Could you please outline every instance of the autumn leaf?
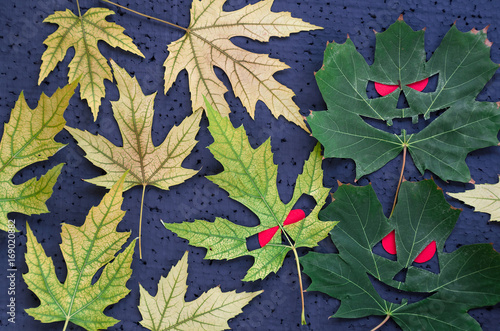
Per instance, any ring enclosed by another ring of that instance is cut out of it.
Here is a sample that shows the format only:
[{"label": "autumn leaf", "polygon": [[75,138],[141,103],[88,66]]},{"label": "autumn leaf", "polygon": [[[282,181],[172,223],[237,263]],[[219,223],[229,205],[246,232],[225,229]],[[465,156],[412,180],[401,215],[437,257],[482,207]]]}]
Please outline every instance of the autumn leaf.
[{"label": "autumn leaf", "polygon": [[169,90],[181,70],[186,69],[188,72],[193,110],[204,108],[203,96],[224,116],[230,112],[229,106],[223,97],[227,90],[214,71],[214,66],[223,70],[227,75],[236,95],[253,119],[255,114],[255,104],[260,100],[266,104],[276,118],[282,116],[309,132],[296,104],[292,101],[293,91],[275,80],[273,76],[276,72],[289,68],[286,64],[271,58],[266,54],[256,54],[235,46],[229,39],[239,36],[267,43],[272,36],[286,37],[293,33],[322,28],[292,17],[288,12],[275,13],[270,10],[274,0],[264,0],[235,11],[227,12],[223,11],[223,6],[226,0],[212,0],[208,1],[193,1],[191,9],[191,23],[187,29],[181,28],[187,32],[182,38],[168,45],[169,55],[164,63],[165,71],[165,93]]},{"label": "autumn leaf", "polygon": [[117,47],[143,57],[145,57],[134,44],[131,38],[122,33],[125,29],[115,23],[106,21],[107,16],[114,14],[111,10],[104,8],[91,8],[82,16],[79,8],[79,16],[74,15],[70,10],[55,12],[43,21],[56,24],[60,27],[43,42],[48,47],[43,54],[38,83],[39,85],[54,69],[58,63],[64,59],[67,50],[72,46],[75,50],[75,55],[69,65],[68,78],[70,82],[80,77],[80,90],[81,98],[87,100],[93,114],[94,120],[96,120],[101,102],[105,94],[104,79],[112,80],[112,73],[106,59],[100,52],[98,48],[98,41],[103,41],[113,47]]},{"label": "autumn leaf", "polygon": [[244,305],[264,291],[235,293],[236,291],[225,293],[218,287],[213,288],[199,296],[196,300],[186,303],[184,299],[187,290],[188,264],[188,252],[186,252],[181,259],[170,271],[166,278],[161,277],[159,282],[157,295],[153,298],[140,284],[140,301],[139,310],[143,318],[141,325],[150,330],[156,331],[173,329],[178,330],[222,330],[229,329],[227,321],[241,313]]},{"label": "autumn leaf", "polygon": [[[41,302],[39,307],[26,309],[27,314],[44,323],[51,323],[65,320],[64,331],[70,321],[88,330],[106,329],[119,321],[103,314],[103,310],[110,305],[117,302],[128,294],[129,290],[125,285],[132,273],[130,266],[135,245],[135,241],[131,244],[121,253],[116,255],[130,236],[130,232],[117,232],[116,227],[126,213],[121,210],[124,175],[104,197],[99,205],[91,209],[83,225],[79,227],[63,223],[61,232],[62,242],[60,246],[67,269],[67,275],[64,283],[60,282],[55,272],[55,267],[51,258],[46,256],[44,249],[37,241],[27,223],[27,252],[25,256],[29,270],[23,277],[30,290],[34,292]],[[93,282],[94,275],[102,268],[102,272],[97,281]]]},{"label": "autumn leaf", "polygon": [[[136,79],[130,77],[126,71],[111,61],[121,99],[112,103],[115,118],[118,124],[123,140],[123,146],[119,147],[115,145],[102,136],[92,134],[87,131],[66,127],[72,136],[78,141],[78,145],[85,151],[87,159],[97,166],[105,170],[106,174],[86,181],[109,189],[125,171],[129,170],[124,183],[124,191],[138,185],[143,185],[140,220],[142,224],[142,208],[146,186],[151,185],[164,190],[181,183],[195,175],[198,171],[181,167],[182,163],[197,143],[195,138],[199,130],[199,124],[201,117],[201,111],[196,112],[188,117],[178,126],[174,126],[168,134],[163,143],[154,147],[151,134],[154,109],[154,100],[156,93],[146,96],[143,93]],[[139,240],[140,256],[142,259],[141,242],[141,230],[139,230]]]},{"label": "autumn leaf", "polygon": [[[498,65],[492,62],[489,55],[491,43],[486,39],[486,30],[480,31],[474,29],[465,33],[459,31],[454,24],[428,62],[424,46],[424,31],[414,32],[401,18],[384,32],[376,34],[376,46],[374,63],[369,66],[349,38],[344,44],[330,43],[326,48],[323,68],[316,73],[317,83],[328,107],[327,111],[314,112],[306,119],[311,127],[313,136],[325,146],[325,157],[351,158],[356,162],[356,179],[379,169],[407,148],[419,172],[423,173],[428,169],[442,179],[466,182],[470,180],[470,172],[464,160],[469,152],[498,144],[497,134],[500,128],[500,114],[495,103],[475,101],[476,96],[497,70]],[[427,126],[419,132],[410,135],[403,130],[398,135],[375,128],[369,122],[378,121],[392,125],[393,119],[404,118],[413,118],[414,124],[420,117]],[[379,97],[368,98],[367,87],[373,83]],[[401,94],[405,97],[409,107],[396,107]],[[425,88],[437,74],[437,85],[434,90]],[[440,111],[445,111],[428,125],[431,114],[436,114]]]},{"label": "autumn leaf", "polygon": [[476,185],[474,189],[459,193],[447,193],[452,197],[462,201],[466,204],[474,207],[476,212],[481,212],[490,214],[491,216],[490,221],[500,221],[500,183],[494,184],[480,184]]},{"label": "autumn leaf", "polygon": [[[206,259],[232,259],[247,255],[254,257],[254,263],[242,280],[247,281],[262,279],[271,273],[279,270],[287,253],[292,250],[297,259],[296,247],[313,247],[324,238],[337,222],[321,222],[318,218],[318,214],[324,204],[329,192],[328,188],[323,187],[323,180],[321,148],[317,145],[304,165],[303,172],[298,176],[292,198],[286,205],[281,201],[276,184],[277,180],[277,167],[274,163],[269,139],[256,149],[251,148],[243,126],[235,129],[228,118],[224,118],[207,103],[206,110],[210,125],[209,130],[215,141],[209,147],[210,151],[224,167],[224,172],[207,178],[229,193],[230,197],[248,207],[260,219],[260,224],[254,227],[239,225],[222,218],[216,218],[214,222],[199,220],[191,222],[164,224],[166,228],[174,232],[179,236],[188,240],[194,246],[207,248]],[[297,201],[304,194],[313,197],[317,204],[310,214],[302,220],[289,224],[283,224]],[[261,248],[249,250],[246,244],[247,238],[267,232],[274,231]],[[283,231],[288,240],[287,244],[282,243],[281,235]]]},{"label": "autumn leaf", "polygon": [[12,182],[14,175],[27,166],[47,159],[66,145],[54,141],[54,136],[63,129],[66,122],[62,116],[73,94],[78,82],[74,82],[55,92],[51,98],[42,93],[37,107],[32,110],[27,104],[22,92],[11,113],[9,122],[5,124],[3,135],[0,144],[0,229],[5,231],[9,230],[8,212],[18,212],[28,215],[44,213],[48,212],[45,202],[52,194],[52,189],[57,180],[63,164],[55,166],[39,179],[33,178],[21,184],[17,185]]},{"label": "autumn leaf", "polygon": [[[397,205],[391,218],[386,219],[372,186],[360,187],[342,184],[334,195],[334,201],[320,213],[320,220],[338,220],[339,224],[331,231],[331,238],[338,250],[338,254],[309,253],[300,259],[304,272],[313,280],[307,291],[320,291],[340,300],[341,305],[333,317],[344,318],[358,318],[373,315],[380,315],[392,318],[403,330],[481,330],[479,324],[466,312],[474,308],[494,305],[500,301],[500,254],[489,244],[479,244],[463,246],[449,253],[444,251],[445,242],[456,224],[460,211],[450,206],[446,201],[442,192],[431,179],[415,183],[409,182],[402,183]],[[392,289],[403,291],[397,296],[405,298],[396,303],[384,300],[369,278]],[[382,241],[382,246],[387,239],[393,240],[393,248],[396,259],[392,260],[374,252],[374,247]],[[426,250],[430,252],[424,262],[436,255],[439,269],[436,273],[425,268],[425,264],[419,259]],[[417,302],[407,303],[414,293],[426,294],[425,298]]]}]

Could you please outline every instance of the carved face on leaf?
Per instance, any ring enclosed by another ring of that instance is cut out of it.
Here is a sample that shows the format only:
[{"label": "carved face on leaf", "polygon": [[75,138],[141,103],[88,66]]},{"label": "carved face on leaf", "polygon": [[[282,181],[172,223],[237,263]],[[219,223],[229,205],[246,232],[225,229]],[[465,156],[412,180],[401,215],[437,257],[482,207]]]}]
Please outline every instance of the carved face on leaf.
[{"label": "carved face on leaf", "polygon": [[[466,155],[473,150],[498,144],[497,135],[500,125],[500,117],[495,104],[475,101],[477,95],[499,67],[489,57],[491,43],[487,40],[486,29],[479,31],[474,29],[463,34],[454,25],[427,62],[424,44],[424,31],[413,31],[401,18],[384,32],[376,34],[376,47],[373,65],[368,65],[349,38],[344,44],[329,43],[325,51],[323,67],[316,73],[316,80],[329,110],[312,113],[308,118],[313,134],[325,147],[325,157],[352,158],[356,163],[356,179],[380,168],[407,148],[420,172],[430,170],[444,180],[470,181],[470,175],[465,162]],[[408,135],[404,130],[399,134],[392,134],[367,124],[366,120],[379,120],[391,125],[395,118],[412,118],[416,123],[420,116],[427,121],[434,111],[445,110],[443,114],[418,133]],[[368,98],[367,91],[372,83],[378,97]],[[408,107],[398,107],[398,100],[404,94]],[[430,78],[438,82],[432,88],[428,87]]]},{"label": "carved face on leaf", "polygon": [[[373,315],[390,315],[404,330],[436,330],[449,329],[480,330],[479,324],[466,312],[470,309],[495,304],[500,301],[500,254],[494,251],[490,244],[465,245],[450,253],[443,252],[445,241],[453,229],[460,213],[447,203],[442,192],[432,180],[425,180],[417,183],[403,182],[397,204],[391,219],[386,218],[371,186],[361,187],[342,184],[334,195],[335,200],[320,213],[320,219],[340,221],[330,234],[340,254],[327,254],[309,253],[300,260],[306,274],[313,280],[307,291],[320,291],[340,300],[341,305],[333,317],[356,318]],[[409,304],[404,298],[399,304],[384,300],[372,283],[370,278],[394,288],[410,292],[425,292],[428,296],[423,300]],[[395,231],[396,260],[392,260],[374,253],[374,247]],[[437,273],[421,268],[422,256],[429,247],[440,265]],[[407,273],[404,279],[396,278],[402,271]]]}]

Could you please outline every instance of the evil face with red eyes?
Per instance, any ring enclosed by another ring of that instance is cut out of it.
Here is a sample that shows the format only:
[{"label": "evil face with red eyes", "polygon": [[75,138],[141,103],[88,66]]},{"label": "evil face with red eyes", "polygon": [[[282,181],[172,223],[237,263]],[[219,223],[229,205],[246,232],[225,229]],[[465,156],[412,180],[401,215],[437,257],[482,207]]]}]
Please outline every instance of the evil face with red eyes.
[{"label": "evil face with red eyes", "polygon": [[[436,252],[436,241],[432,240],[424,249],[414,260],[415,263],[423,263],[427,262],[432,259]],[[392,255],[397,255],[396,243],[395,234],[395,229],[382,239],[382,246],[386,252]]]},{"label": "evil face with red eyes", "polygon": [[486,31],[473,30],[467,33],[460,32],[454,27],[447,33],[441,44],[432,54],[424,46],[424,30],[415,31],[400,19],[385,31],[376,34],[376,45],[372,64],[360,53],[352,40],[348,38],[343,44],[331,43],[327,45],[322,68],[316,74],[316,80],[328,110],[312,112],[307,120],[313,135],[324,147],[324,156],[351,159],[356,163],[356,179],[380,169],[404,150],[408,152],[420,173],[429,170],[442,179],[466,182],[471,179],[465,160],[467,153],[477,149],[498,144],[497,134],[500,121],[496,116],[496,104],[476,101],[478,94],[499,67],[489,58],[490,44],[486,37]]},{"label": "evil face with red eyes", "polygon": [[[389,85],[376,82],[374,82],[375,90],[376,88],[377,93],[381,95],[381,96],[385,96],[393,92],[399,87],[401,86],[397,85]],[[421,92],[425,89],[428,84],[429,79],[425,77],[425,79],[412,83],[405,85],[417,91]]]},{"label": "evil face with red eyes", "polygon": [[[432,259],[436,252],[436,241],[432,240],[428,245],[414,260],[415,263],[423,263],[427,262]],[[397,255],[395,232],[393,229],[388,235],[383,238],[381,243],[383,247],[386,252],[392,255]],[[279,230],[279,225],[265,230],[258,233],[258,240],[260,247],[266,246],[273,237]],[[303,210],[299,209],[291,210],[287,217],[283,223],[283,227],[284,226],[298,222],[304,219],[306,216]]]}]

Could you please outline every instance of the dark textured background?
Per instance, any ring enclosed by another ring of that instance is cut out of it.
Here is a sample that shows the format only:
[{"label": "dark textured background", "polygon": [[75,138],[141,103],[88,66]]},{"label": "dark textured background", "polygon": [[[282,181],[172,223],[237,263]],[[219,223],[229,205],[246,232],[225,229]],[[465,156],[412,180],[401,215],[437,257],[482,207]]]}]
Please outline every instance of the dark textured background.
[{"label": "dark textured background", "polygon": [[[339,301],[315,292],[305,294],[308,326],[300,327],[300,301],[294,257],[289,254],[279,272],[261,281],[246,283],[240,281],[253,261],[249,257],[225,262],[203,260],[205,249],[191,247],[161,225],[160,219],[169,222],[199,219],[213,220],[217,215],[247,226],[259,222],[249,210],[228,198],[226,193],[203,177],[223,170],[206,147],[212,140],[207,131],[207,121],[204,116],[196,148],[184,163],[187,168],[201,169],[198,175],[169,191],[147,187],[143,231],[143,261],[139,260],[137,252],[132,266],[134,272],[127,285],[132,291],[127,297],[104,312],[121,320],[112,330],[140,330],[138,282],[155,294],[160,276],[165,276],[185,251],[189,250],[189,272],[187,300],[192,300],[208,289],[219,284],[223,290],[252,291],[264,289],[264,293],[252,301],[240,315],[230,321],[230,326],[237,330],[348,330],[365,330],[378,324],[383,317],[373,317],[354,320],[327,319],[339,307]],[[403,12],[405,21],[414,29],[428,28],[425,37],[427,51],[432,53],[455,20],[461,32],[490,25],[487,37],[494,43],[490,53],[494,62],[500,63],[500,0],[457,0],[437,1],[419,0],[297,1],[275,0],[273,11],[289,11],[295,16],[325,28],[324,30],[298,33],[284,39],[274,38],[267,44],[234,37],[236,44],[254,52],[267,53],[292,67],[275,75],[276,79],[293,89],[296,94],[295,101],[305,116],[310,110],[323,110],[325,106],[312,74],[321,67],[324,48],[327,41],[344,42],[348,33],[367,61],[372,61],[375,42],[373,30],[383,31]],[[47,207],[52,213],[39,216],[12,215],[21,231],[17,236],[17,313],[15,327],[7,322],[6,234],[0,233],[0,326],[9,330],[41,330],[62,329],[63,322],[43,325],[26,314],[23,309],[37,306],[40,302],[26,287],[20,275],[28,271],[24,261],[26,220],[55,264],[59,278],[64,279],[66,272],[59,248],[61,221],[81,226],[90,207],[98,204],[106,190],[80,180],[98,176],[104,172],[87,161],[65,130],[55,139],[68,145],[49,160],[23,169],[15,178],[16,184],[43,173],[58,163],[66,162]],[[51,13],[68,8],[77,14],[76,0],[2,0],[0,8],[0,130],[23,89],[29,105],[34,108],[42,91],[49,95],[67,82],[68,63],[74,54],[72,50],[41,85],[37,86],[41,55],[46,48],[41,42],[58,27],[41,21]],[[101,52],[136,76],[146,94],[160,91],[156,97],[153,136],[154,143],[159,145],[170,129],[191,112],[186,72],[182,71],[172,89],[163,95],[163,62],[167,55],[166,45],[182,36],[182,32],[94,0],[80,0],[82,11],[98,6],[108,7],[118,13],[110,18],[124,27],[147,58],[143,59],[100,43]],[[230,117],[235,127],[244,124],[254,148],[270,137],[278,171],[278,186],[284,202],[290,199],[295,179],[316,140],[283,118],[275,120],[262,102],[257,103],[256,120],[251,120],[231,91],[225,95],[233,112]],[[500,224],[488,223],[488,215],[477,213],[453,199],[448,199],[454,207],[465,208],[444,249],[451,251],[464,244],[493,242],[496,249],[500,252]],[[117,88],[106,81],[107,95],[95,124],[87,104],[74,97],[65,114],[68,125],[104,135],[114,143],[121,144],[121,139],[109,102],[118,98]],[[190,0],[118,0],[122,5],[185,26],[189,24]],[[400,156],[378,171],[361,179],[358,184],[365,185],[371,182],[383,204],[385,212],[389,212],[399,174]],[[474,180],[478,183],[498,182],[500,152],[496,146],[471,153],[467,159]],[[324,161],[325,185],[336,190],[338,181],[353,183],[355,166],[351,160],[329,159]],[[140,197],[140,187],[124,192],[123,208],[128,212],[118,228],[122,231],[132,231],[132,237],[137,237]],[[490,308],[470,311],[486,330],[499,330],[500,304]],[[479,96],[479,100],[500,101],[500,73],[497,73]],[[436,180],[445,191],[454,192],[472,188],[472,184],[448,183]],[[421,176],[410,161],[404,175],[409,181],[430,178],[430,173]],[[334,247],[329,238],[313,250],[320,252],[334,252]],[[226,10],[241,8],[247,1],[227,0]],[[394,322],[389,322],[383,330],[399,329]],[[228,86],[226,75],[217,70],[218,74]],[[72,324],[68,329],[81,330]],[[306,287],[310,280],[305,276]]]}]

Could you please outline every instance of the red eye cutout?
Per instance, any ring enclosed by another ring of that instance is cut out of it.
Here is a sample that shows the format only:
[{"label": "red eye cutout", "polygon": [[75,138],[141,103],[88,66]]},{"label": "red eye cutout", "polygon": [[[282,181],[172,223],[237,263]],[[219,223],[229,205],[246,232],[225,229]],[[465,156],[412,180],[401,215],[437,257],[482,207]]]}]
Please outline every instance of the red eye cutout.
[{"label": "red eye cutout", "polygon": [[[429,261],[434,255],[437,249],[436,243],[437,242],[433,241],[415,258],[414,262],[419,263],[423,263]],[[390,254],[395,255],[397,252],[396,247],[395,234],[394,230],[382,239],[382,245],[385,251]]]},{"label": "red eye cutout", "polygon": [[424,90],[428,83],[428,78],[425,78],[425,79],[409,84],[406,85],[411,88],[420,92],[423,90]]},{"label": "red eye cutout", "polygon": [[[375,89],[379,95],[384,96],[385,96],[395,91],[399,86],[400,85],[389,85],[376,82],[374,82]],[[420,92],[424,90],[428,83],[428,78],[409,84],[405,85],[411,88]]]},{"label": "red eye cutout", "polygon": [[[275,234],[279,229],[279,226],[276,226],[265,230],[258,233],[258,240],[261,247],[263,247],[272,239]],[[305,218],[306,216],[303,210],[299,209],[294,209],[296,210],[291,210],[284,222],[283,224],[284,226],[295,223]]]},{"label": "red eye cutout", "polygon": [[394,230],[391,232],[382,239],[382,245],[385,251],[390,254],[393,255],[394,255],[397,253],[396,248],[395,236],[395,232]]},{"label": "red eye cutout", "polygon": [[377,92],[379,94],[382,96],[385,96],[391,93],[396,90],[399,86],[400,85],[389,85],[383,84],[376,82],[374,82],[374,85]]}]

